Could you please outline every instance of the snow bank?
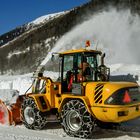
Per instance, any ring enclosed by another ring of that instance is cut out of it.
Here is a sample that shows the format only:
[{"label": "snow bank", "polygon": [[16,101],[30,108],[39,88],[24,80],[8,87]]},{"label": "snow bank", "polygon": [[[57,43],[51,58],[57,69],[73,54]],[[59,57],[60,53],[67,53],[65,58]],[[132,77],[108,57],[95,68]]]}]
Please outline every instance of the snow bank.
[{"label": "snow bank", "polygon": [[[30,74],[21,75],[13,76],[0,76],[0,89],[4,89],[2,90],[0,90],[1,93],[2,91],[2,95],[5,89],[9,89],[9,93],[11,89],[12,90],[16,90],[19,91],[19,95],[21,95],[25,94],[25,93],[30,87],[32,85],[33,79],[32,75],[34,74],[30,73]],[[45,71],[44,74],[44,76],[52,78],[55,81],[57,79],[59,74],[57,72]],[[31,88],[30,90],[27,92],[31,92]]]},{"label": "snow bank", "polygon": [[28,74],[26,75],[9,76],[0,76],[0,89],[11,89],[18,90],[20,95],[23,95],[30,86],[31,86],[32,80],[31,75],[33,74]]}]

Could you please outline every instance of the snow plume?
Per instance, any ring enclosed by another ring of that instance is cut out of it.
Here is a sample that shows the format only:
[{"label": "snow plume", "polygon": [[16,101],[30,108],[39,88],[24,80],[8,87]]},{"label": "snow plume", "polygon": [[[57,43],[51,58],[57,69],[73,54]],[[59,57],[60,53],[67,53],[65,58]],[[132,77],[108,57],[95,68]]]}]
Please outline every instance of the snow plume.
[{"label": "snow plume", "polygon": [[[115,9],[110,9],[110,10],[102,12],[99,13],[89,17],[89,19],[83,22],[75,27],[69,32],[63,36],[62,37],[56,44],[54,48],[53,48],[51,52],[58,52],[70,49],[80,48],[85,46],[84,45],[86,40],[91,40],[92,48],[95,49],[95,45],[98,41],[98,49],[104,51],[102,52],[106,52],[106,58],[108,63],[110,64],[117,63],[136,64],[140,64],[140,54],[139,56],[140,48],[140,18],[138,15],[132,15],[130,11],[131,10],[124,10],[118,11]],[[50,53],[46,58],[47,61],[50,57]]]}]

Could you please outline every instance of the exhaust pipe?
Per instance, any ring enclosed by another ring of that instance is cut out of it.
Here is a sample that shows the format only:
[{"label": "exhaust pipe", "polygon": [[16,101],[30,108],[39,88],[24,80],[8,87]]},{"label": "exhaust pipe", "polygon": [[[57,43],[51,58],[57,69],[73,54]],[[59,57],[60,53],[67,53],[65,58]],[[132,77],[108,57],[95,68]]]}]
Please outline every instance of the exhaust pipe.
[{"label": "exhaust pipe", "polygon": [[105,53],[103,53],[101,57],[101,65],[105,65],[104,64]]},{"label": "exhaust pipe", "polygon": [[34,78],[38,77],[42,77],[44,72],[44,65],[40,65],[37,69],[33,74],[33,77],[36,77]]}]

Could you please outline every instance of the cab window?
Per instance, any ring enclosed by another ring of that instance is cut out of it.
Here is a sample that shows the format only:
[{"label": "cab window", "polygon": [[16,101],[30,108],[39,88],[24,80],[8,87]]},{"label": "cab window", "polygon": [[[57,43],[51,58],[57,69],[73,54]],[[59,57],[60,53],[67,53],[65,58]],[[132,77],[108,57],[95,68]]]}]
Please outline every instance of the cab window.
[{"label": "cab window", "polygon": [[68,72],[73,70],[73,55],[67,55],[65,56],[64,57],[64,61],[63,74],[63,80],[67,79],[66,78],[67,71]]}]

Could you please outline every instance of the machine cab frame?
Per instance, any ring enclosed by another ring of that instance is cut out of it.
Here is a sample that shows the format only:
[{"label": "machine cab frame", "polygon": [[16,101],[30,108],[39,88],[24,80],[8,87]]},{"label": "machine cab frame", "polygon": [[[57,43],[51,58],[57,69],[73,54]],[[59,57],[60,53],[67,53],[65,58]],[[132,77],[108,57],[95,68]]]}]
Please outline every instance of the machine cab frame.
[{"label": "machine cab frame", "polygon": [[61,65],[60,71],[62,87],[62,92],[71,92],[73,93],[75,88],[74,87],[78,88],[78,86],[81,92],[81,87],[83,82],[89,82],[98,81],[99,79],[99,65],[103,65],[100,63],[103,63],[103,60],[101,60],[101,54],[103,54],[99,51],[91,51],[83,49],[75,52],[70,52],[72,53],[67,52],[60,54],[60,67]]}]

